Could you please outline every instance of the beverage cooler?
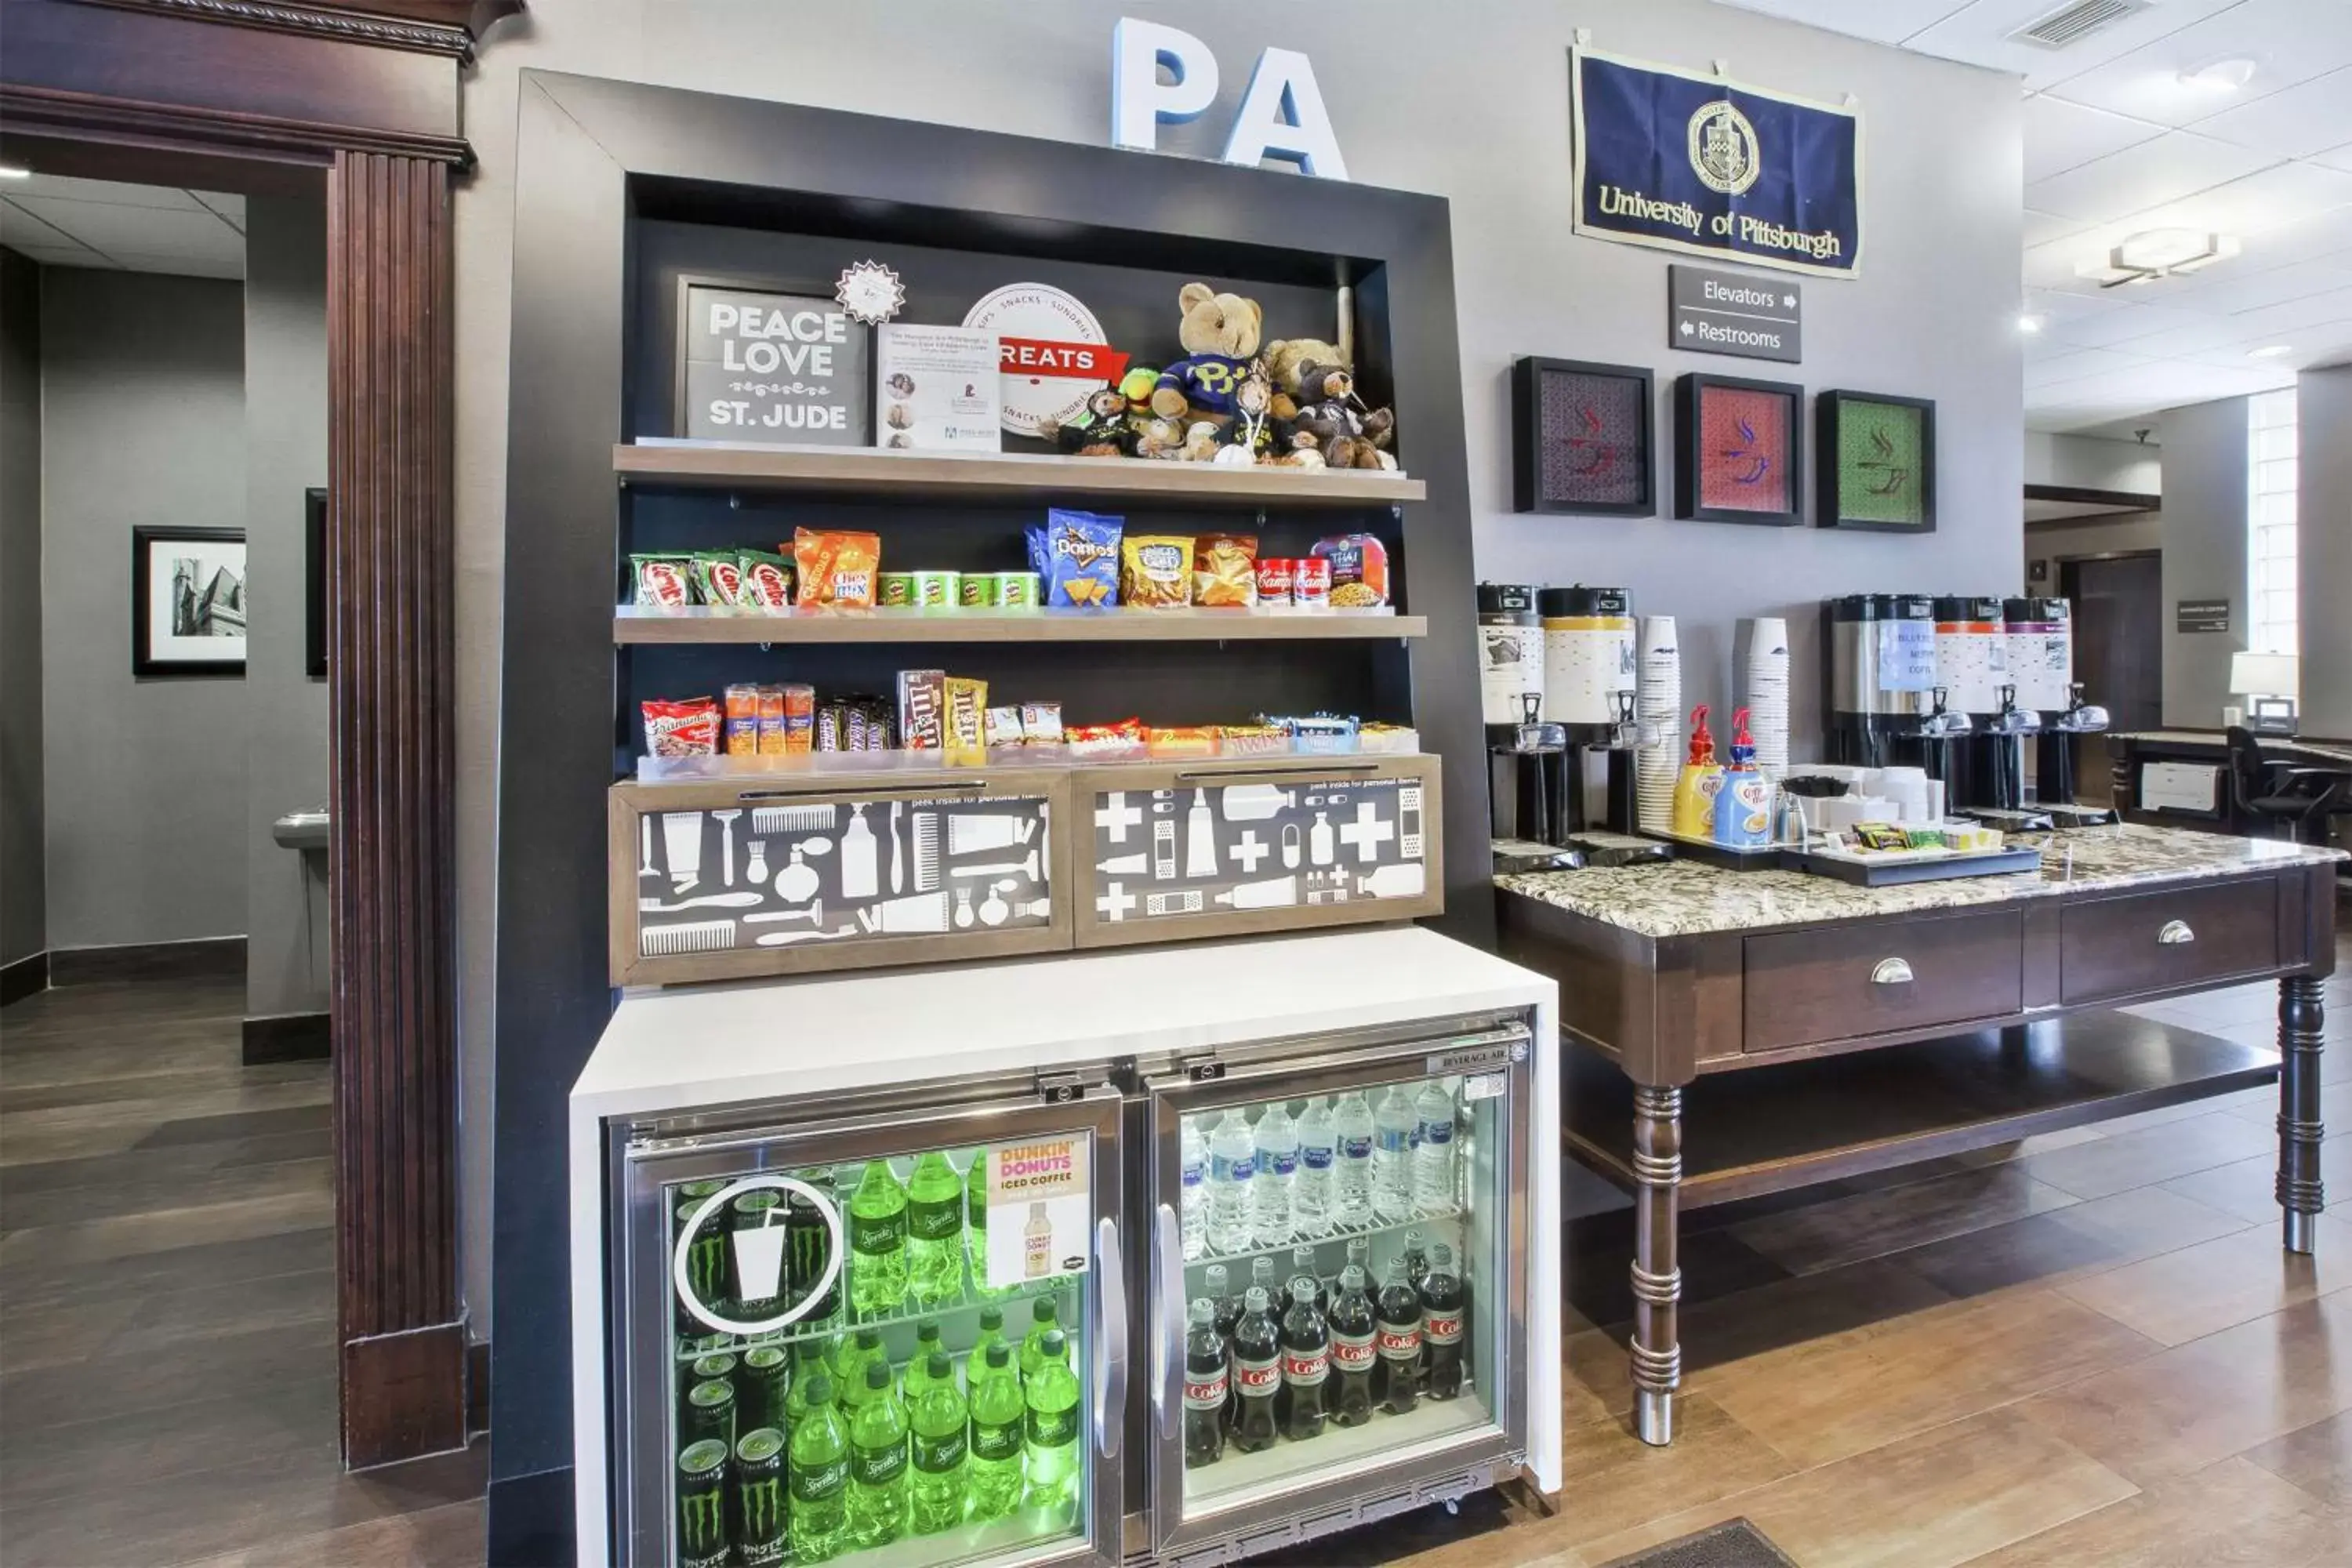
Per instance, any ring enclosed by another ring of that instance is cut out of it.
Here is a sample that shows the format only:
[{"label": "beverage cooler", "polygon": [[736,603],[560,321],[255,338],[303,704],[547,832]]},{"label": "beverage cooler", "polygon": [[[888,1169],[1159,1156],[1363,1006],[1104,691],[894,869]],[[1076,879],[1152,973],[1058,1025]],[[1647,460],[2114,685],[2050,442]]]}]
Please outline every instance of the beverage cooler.
[{"label": "beverage cooler", "polygon": [[[688,1085],[647,1114],[574,1115],[575,1290],[575,1323],[583,1563],[706,1568],[835,1561],[862,1568],[1231,1561],[1481,1489],[1531,1463],[1531,1411],[1549,1407],[1538,1484],[1557,1489],[1558,1321],[1530,1276],[1543,1127],[1557,1127],[1550,1068],[1531,1047],[1550,1013],[1549,984],[1478,953],[1479,967],[1521,978],[1517,1005],[1315,1031],[1312,986],[1249,1039],[1239,1017],[1190,1025],[1185,1002],[1143,1039],[1032,1047],[1029,1065],[1004,1071],[1000,1050],[913,1059],[916,1027],[901,1017],[884,1029],[906,1040],[782,1077],[838,1085],[724,1103]],[[975,984],[1136,984],[1187,971],[1182,955],[1164,952],[1003,963],[961,978]],[[629,1008],[753,1009],[804,989],[832,1004],[888,994],[919,1015],[925,975],[626,1000]],[[695,1017],[637,1019],[648,1063],[661,1048]],[[1296,940],[1326,945],[1443,938],[1400,931]],[[730,1056],[707,1038],[698,1060]]]}]

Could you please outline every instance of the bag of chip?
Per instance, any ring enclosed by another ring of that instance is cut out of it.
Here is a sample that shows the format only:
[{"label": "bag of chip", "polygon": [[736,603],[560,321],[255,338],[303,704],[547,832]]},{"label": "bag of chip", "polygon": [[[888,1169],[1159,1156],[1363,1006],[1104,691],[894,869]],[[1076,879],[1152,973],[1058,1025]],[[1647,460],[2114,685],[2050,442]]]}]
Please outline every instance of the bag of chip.
[{"label": "bag of chip", "polygon": [[691,559],[690,575],[695,602],[706,605],[733,607],[742,604],[743,579],[739,552],[731,551],[697,552]]},{"label": "bag of chip", "polygon": [[641,702],[641,711],[647,753],[661,758],[715,756],[718,752],[722,716],[719,703],[709,696],[687,700],[653,700]]},{"label": "bag of chip", "polygon": [[635,584],[634,602],[637,606],[677,608],[692,604],[691,557],[684,553],[633,554],[630,559]]},{"label": "bag of chip", "polygon": [[795,528],[792,551],[798,580],[798,605],[804,606],[866,609],[875,606],[880,550],[878,537],[872,533]]},{"label": "bag of chip", "polygon": [[740,603],[747,607],[779,612],[792,607],[793,577],[792,567],[780,553],[748,550],[737,552],[742,580]]},{"label": "bag of chip", "polygon": [[1311,555],[1328,559],[1330,563],[1330,605],[1335,608],[1370,608],[1391,603],[1391,583],[1386,548],[1377,537],[1364,532],[1326,538],[1313,545]]},{"label": "bag of chip", "polygon": [[1032,566],[1044,583],[1047,605],[1105,608],[1118,603],[1118,565],[1124,519],[1065,509],[1050,509],[1046,522],[1025,530]]},{"label": "bag of chip", "polygon": [[1195,542],[1192,602],[1202,606],[1251,606],[1257,602],[1256,558],[1259,542],[1255,536],[1215,533],[1200,536]]},{"label": "bag of chip", "polygon": [[1183,607],[1191,603],[1193,542],[1191,536],[1134,535],[1122,540],[1119,592],[1122,602],[1130,608],[1148,609]]}]

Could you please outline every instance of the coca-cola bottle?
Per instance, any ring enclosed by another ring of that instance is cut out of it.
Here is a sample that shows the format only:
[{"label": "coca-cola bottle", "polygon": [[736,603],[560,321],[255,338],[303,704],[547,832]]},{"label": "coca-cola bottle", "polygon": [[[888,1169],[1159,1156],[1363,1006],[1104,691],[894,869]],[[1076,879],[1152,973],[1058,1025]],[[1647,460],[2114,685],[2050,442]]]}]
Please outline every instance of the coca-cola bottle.
[{"label": "coca-cola bottle", "polygon": [[1466,1315],[1466,1286],[1454,1266],[1453,1248],[1441,1243],[1432,1247],[1430,1270],[1422,1284],[1424,1396],[1433,1401],[1452,1400],[1461,1394],[1464,1373],[1464,1331]]},{"label": "coca-cola bottle", "polygon": [[1299,1277],[1315,1279],[1316,1247],[1311,1244],[1303,1244],[1294,1247],[1289,1279],[1284,1284],[1277,1304],[1280,1314],[1286,1318],[1295,1300],[1295,1287]]},{"label": "coca-cola bottle", "polygon": [[1237,1406],[1231,1436],[1234,1447],[1240,1453],[1256,1453],[1271,1447],[1279,1436],[1274,1404],[1281,1385],[1282,1346],[1269,1296],[1263,1288],[1253,1286],[1244,1293],[1244,1310],[1232,1340],[1232,1383]]},{"label": "coca-cola bottle", "polygon": [[1370,1242],[1368,1238],[1357,1237],[1349,1238],[1346,1244],[1345,1260],[1341,1269],[1334,1275],[1329,1282],[1329,1293],[1335,1300],[1341,1288],[1340,1282],[1347,1267],[1353,1267],[1363,1270],[1367,1291],[1370,1289],[1371,1273],[1370,1257]]},{"label": "coca-cola bottle", "polygon": [[[1242,1312],[1241,1296],[1230,1289],[1230,1271],[1224,1264],[1211,1264],[1204,1272],[1204,1286],[1214,1310],[1214,1328],[1221,1342],[1225,1347],[1229,1360],[1234,1331]],[[1234,1390],[1229,1378],[1223,1413],[1223,1426],[1230,1431],[1235,1413]]]},{"label": "coca-cola bottle", "polygon": [[1377,1359],[1377,1321],[1363,1268],[1351,1265],[1342,1270],[1338,1289],[1328,1316],[1334,1388],[1328,1402],[1331,1420],[1341,1427],[1359,1426],[1370,1422],[1374,1404],[1373,1383]]},{"label": "coca-cola bottle", "polygon": [[1214,1302],[1204,1297],[1192,1301],[1187,1338],[1183,1403],[1184,1466],[1189,1469],[1214,1463],[1222,1457],[1224,1444],[1223,1420],[1228,1394],[1228,1357],[1226,1345],[1214,1325]]},{"label": "coca-cola bottle", "polygon": [[1422,1347],[1423,1314],[1421,1298],[1408,1279],[1404,1259],[1392,1258],[1375,1301],[1376,1332],[1380,1375],[1375,1388],[1381,1409],[1388,1415],[1403,1415],[1416,1408]]},{"label": "coca-cola bottle", "polygon": [[1321,1288],[1311,1275],[1300,1275],[1289,1282],[1293,1303],[1282,1324],[1282,1379],[1286,1408],[1282,1412],[1282,1435],[1295,1442],[1320,1436],[1326,1423],[1330,1335],[1320,1302]]},{"label": "coca-cola bottle", "polygon": [[1424,1245],[1423,1233],[1417,1226],[1405,1231],[1402,1250],[1409,1282],[1418,1290],[1429,1268],[1428,1256]]}]

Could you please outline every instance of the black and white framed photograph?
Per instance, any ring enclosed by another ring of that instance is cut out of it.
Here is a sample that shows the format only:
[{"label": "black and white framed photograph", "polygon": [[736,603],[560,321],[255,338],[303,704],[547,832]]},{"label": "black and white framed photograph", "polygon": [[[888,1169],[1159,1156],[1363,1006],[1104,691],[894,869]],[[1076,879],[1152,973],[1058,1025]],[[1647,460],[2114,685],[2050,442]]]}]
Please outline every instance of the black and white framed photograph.
[{"label": "black and white framed photograph", "polygon": [[311,679],[324,679],[328,673],[326,589],[328,542],[326,531],[328,490],[314,487],[306,489],[306,553],[305,626],[306,675]]},{"label": "black and white framed photograph", "polygon": [[247,665],[247,548],[244,530],[154,526],[134,526],[132,574],[132,658],[134,677],[242,676]]}]

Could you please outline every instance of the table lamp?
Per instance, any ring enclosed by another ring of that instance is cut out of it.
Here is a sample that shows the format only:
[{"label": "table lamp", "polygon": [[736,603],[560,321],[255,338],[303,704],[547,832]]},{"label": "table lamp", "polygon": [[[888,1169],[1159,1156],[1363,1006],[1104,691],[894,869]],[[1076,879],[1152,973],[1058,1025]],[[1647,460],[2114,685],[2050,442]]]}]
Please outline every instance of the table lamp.
[{"label": "table lamp", "polygon": [[2248,698],[2246,727],[2256,733],[2289,736],[2295,734],[2299,673],[2296,655],[2241,652],[2231,655],[2230,690]]}]

